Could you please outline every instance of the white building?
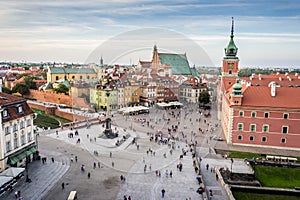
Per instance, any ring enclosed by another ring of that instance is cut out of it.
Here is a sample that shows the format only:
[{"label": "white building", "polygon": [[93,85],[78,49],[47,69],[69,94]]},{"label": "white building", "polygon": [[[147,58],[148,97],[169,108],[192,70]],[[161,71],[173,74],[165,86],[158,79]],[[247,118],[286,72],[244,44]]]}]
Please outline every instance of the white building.
[{"label": "white building", "polygon": [[33,130],[33,124],[34,112],[30,108],[27,103],[25,99],[4,93],[0,92],[0,127],[1,125],[0,134],[0,172],[11,166],[24,166],[26,162],[30,162],[34,155],[37,151],[35,138],[35,134]]}]

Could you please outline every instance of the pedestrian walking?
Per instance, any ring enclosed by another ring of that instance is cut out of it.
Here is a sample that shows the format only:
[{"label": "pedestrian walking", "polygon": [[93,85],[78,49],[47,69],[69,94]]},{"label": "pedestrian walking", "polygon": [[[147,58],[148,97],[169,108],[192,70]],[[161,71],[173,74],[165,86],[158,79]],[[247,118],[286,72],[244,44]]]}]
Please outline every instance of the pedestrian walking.
[{"label": "pedestrian walking", "polygon": [[100,162],[98,162],[98,168],[102,167],[101,166]]},{"label": "pedestrian walking", "polygon": [[112,152],[110,152],[110,158],[112,158]]},{"label": "pedestrian walking", "polygon": [[127,198],[125,194],[123,197],[124,200],[127,200]]},{"label": "pedestrian walking", "polygon": [[207,164],[206,167],[207,171],[209,168],[209,164]]},{"label": "pedestrian walking", "polygon": [[88,175],[88,179],[90,179],[90,175],[91,175],[89,171],[87,177]]},{"label": "pedestrian walking", "polygon": [[63,190],[65,185],[63,181],[61,185],[62,187]]},{"label": "pedestrian walking", "polygon": [[95,161],[93,167],[95,170],[96,166],[96,162]]},{"label": "pedestrian walking", "polygon": [[128,200],[131,200],[131,196],[128,196]]},{"label": "pedestrian walking", "polygon": [[51,161],[52,159],[52,163],[54,163],[54,158],[52,156]]},{"label": "pedestrian walking", "polygon": [[76,155],[75,158],[76,163],[78,159]]},{"label": "pedestrian walking", "polygon": [[165,189],[163,188],[161,192],[162,192],[162,198],[164,198],[165,194]]},{"label": "pedestrian walking", "polygon": [[171,169],[170,172],[170,178],[172,178],[172,174],[173,174]]},{"label": "pedestrian walking", "polygon": [[112,167],[114,167],[114,162],[112,162]]}]

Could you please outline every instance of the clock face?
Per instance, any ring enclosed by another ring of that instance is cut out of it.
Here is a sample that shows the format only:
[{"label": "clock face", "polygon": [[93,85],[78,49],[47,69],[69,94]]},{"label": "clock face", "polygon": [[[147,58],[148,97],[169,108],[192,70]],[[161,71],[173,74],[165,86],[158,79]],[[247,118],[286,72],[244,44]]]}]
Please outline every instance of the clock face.
[{"label": "clock face", "polygon": [[232,69],[234,65],[232,64],[234,63],[229,63],[228,66],[229,69]]}]

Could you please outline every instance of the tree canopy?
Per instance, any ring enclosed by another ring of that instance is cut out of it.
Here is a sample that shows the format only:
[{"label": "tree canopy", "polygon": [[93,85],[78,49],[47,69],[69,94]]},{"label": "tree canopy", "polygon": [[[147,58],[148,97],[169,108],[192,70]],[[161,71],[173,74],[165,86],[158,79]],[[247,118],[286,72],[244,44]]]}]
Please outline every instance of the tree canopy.
[{"label": "tree canopy", "polygon": [[204,90],[200,92],[199,99],[199,103],[202,104],[208,104],[210,101],[210,95],[207,90]]},{"label": "tree canopy", "polygon": [[30,93],[29,88],[26,84],[18,83],[12,88],[12,93],[17,93],[17,92],[23,95],[29,94]]},{"label": "tree canopy", "polygon": [[67,86],[61,83],[60,83],[57,88],[52,89],[57,93],[63,93],[68,95],[69,89]]}]

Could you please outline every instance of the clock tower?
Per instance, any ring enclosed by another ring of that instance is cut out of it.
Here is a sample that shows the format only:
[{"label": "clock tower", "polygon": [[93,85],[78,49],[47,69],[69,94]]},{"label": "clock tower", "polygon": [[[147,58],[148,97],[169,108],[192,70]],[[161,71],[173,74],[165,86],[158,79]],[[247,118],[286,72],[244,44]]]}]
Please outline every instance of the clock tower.
[{"label": "clock tower", "polygon": [[238,75],[238,66],[239,60],[237,56],[236,57],[238,49],[235,44],[233,39],[234,35],[233,36],[234,30],[234,20],[232,16],[232,23],[230,39],[229,43],[225,49],[225,56],[223,59],[222,73],[222,77],[237,77]]}]

